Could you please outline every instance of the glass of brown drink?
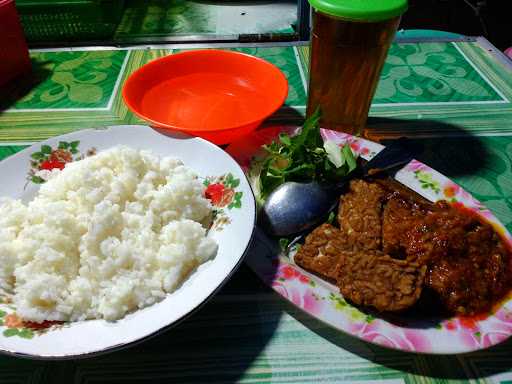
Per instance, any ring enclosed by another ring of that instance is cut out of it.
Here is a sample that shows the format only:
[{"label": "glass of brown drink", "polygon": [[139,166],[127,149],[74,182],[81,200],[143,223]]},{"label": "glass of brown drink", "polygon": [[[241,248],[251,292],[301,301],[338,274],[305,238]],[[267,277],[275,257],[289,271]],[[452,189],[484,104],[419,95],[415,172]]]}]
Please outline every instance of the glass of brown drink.
[{"label": "glass of brown drink", "polygon": [[313,8],[313,23],[310,62],[308,103],[306,115],[310,116],[319,106],[322,113],[321,127],[360,135],[365,127],[370,106],[388,50],[396,32],[401,16],[407,8],[407,0],[309,0]]}]

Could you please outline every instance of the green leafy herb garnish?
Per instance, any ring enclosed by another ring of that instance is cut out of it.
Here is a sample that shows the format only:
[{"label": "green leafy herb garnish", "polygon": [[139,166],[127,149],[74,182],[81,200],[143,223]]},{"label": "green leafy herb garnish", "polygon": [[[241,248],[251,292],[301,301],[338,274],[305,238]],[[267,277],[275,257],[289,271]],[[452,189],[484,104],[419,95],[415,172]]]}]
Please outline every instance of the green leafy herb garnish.
[{"label": "green leafy herb garnish", "polygon": [[299,181],[306,182],[315,180],[319,182],[334,182],[345,176],[356,168],[356,157],[347,143],[341,147],[336,143],[329,141],[324,142],[321,136],[319,127],[320,111],[318,110],[306,120],[299,134],[292,136],[283,133],[279,135],[279,140],[263,147],[268,154],[263,162],[259,177],[261,198],[265,199],[275,188],[287,181]]},{"label": "green leafy herb garnish", "polygon": [[327,221],[327,223],[334,225],[336,220],[336,213],[333,211],[332,210],[329,214]]},{"label": "green leafy herb garnish", "polygon": [[280,238],[279,241],[279,243],[281,251],[285,252],[287,249],[290,243],[290,240],[286,238]]}]

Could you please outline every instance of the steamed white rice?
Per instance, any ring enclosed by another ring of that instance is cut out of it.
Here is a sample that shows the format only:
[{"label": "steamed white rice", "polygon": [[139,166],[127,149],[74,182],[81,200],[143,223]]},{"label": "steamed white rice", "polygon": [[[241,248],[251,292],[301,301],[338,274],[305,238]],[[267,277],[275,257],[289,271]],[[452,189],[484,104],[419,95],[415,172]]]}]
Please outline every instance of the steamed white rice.
[{"label": "steamed white rice", "polygon": [[46,320],[74,321],[96,318],[115,320],[134,310],[154,304],[176,289],[196,267],[215,256],[217,249],[216,243],[206,235],[205,225],[211,217],[212,209],[210,202],[203,196],[204,186],[193,171],[178,160],[168,157],[160,158],[148,152],[122,147],[116,147],[83,160],[67,164],[63,171],[54,170],[33,200],[27,206],[18,200],[0,199],[0,290],[11,293],[17,312],[23,319],[38,322]]}]

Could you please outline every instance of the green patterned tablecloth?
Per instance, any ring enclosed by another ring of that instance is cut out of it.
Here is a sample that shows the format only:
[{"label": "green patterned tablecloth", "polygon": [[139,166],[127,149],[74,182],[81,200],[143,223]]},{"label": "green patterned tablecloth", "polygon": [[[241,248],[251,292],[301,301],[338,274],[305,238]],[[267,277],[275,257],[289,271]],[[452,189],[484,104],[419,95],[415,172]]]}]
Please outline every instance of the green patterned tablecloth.
[{"label": "green patterned tablecloth", "polygon": [[[476,383],[512,383],[512,341],[486,351],[458,356],[424,356],[385,350],[339,333],[297,310],[266,288],[246,266],[242,267],[213,300],[183,324],[153,339],[126,350],[86,360],[62,362],[37,362],[2,356],[0,360],[0,383],[106,382],[119,383],[147,381],[161,383],[236,382],[309,383],[317,381],[340,383],[452,383],[468,381]],[[376,137],[383,139],[404,135],[418,138],[426,147],[421,159],[455,180],[486,204],[512,232],[512,73],[477,42],[425,42],[392,45],[373,104],[369,123]],[[0,117],[0,158],[4,158],[35,142],[60,134],[84,128],[142,122],[127,110],[121,99],[120,88],[128,75],[149,60],[174,53],[166,49],[108,50],[72,50],[31,52],[36,77],[5,92]],[[301,122],[306,102],[308,47],[290,47],[241,48],[239,50],[270,60],[284,71],[291,83],[286,105],[265,124],[284,123],[295,124]]]}]

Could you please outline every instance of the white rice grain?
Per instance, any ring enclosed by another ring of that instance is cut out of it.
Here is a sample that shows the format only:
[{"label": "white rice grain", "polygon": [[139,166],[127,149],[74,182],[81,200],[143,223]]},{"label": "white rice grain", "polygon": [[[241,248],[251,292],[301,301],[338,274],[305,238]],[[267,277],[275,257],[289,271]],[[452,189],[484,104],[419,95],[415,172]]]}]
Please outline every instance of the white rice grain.
[{"label": "white rice grain", "polygon": [[204,196],[204,186],[193,171],[178,160],[168,157],[160,158],[146,151],[139,151],[125,147],[116,147],[80,161],[70,163],[61,171],[52,171],[48,181],[42,185],[36,197],[26,206],[18,200],[4,198],[0,200],[0,289],[14,291],[13,300],[19,316],[26,320],[40,322],[47,320],[74,321],[97,318],[116,320],[135,310],[154,304],[176,289],[196,267],[215,256],[217,244],[207,236],[204,225],[212,215],[211,203]]}]

